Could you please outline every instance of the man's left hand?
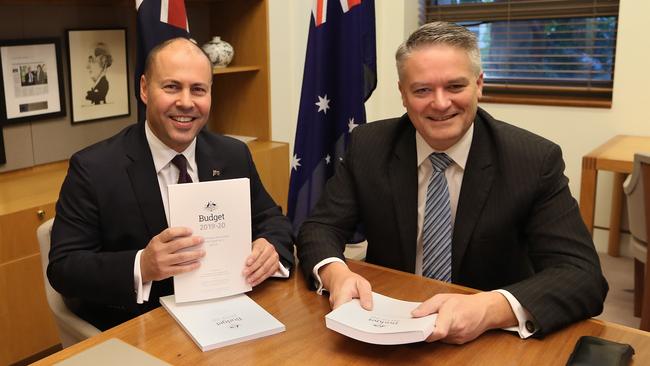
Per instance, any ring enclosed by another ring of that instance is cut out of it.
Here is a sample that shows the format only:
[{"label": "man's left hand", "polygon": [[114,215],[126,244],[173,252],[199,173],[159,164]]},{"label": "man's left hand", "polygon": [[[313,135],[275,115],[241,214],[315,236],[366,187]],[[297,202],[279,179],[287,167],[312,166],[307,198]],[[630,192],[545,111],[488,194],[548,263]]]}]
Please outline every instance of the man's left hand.
[{"label": "man's left hand", "polygon": [[252,286],[256,286],[275,273],[279,268],[279,256],[275,249],[275,247],[264,238],[260,238],[253,241],[251,255],[247,258],[243,273],[246,278],[246,281]]},{"label": "man's left hand", "polygon": [[412,315],[416,317],[420,317],[435,313],[438,314],[434,331],[425,341],[429,342],[440,340],[446,343],[457,344],[463,344],[473,340],[489,329],[509,327],[517,324],[517,320],[509,303],[504,296],[497,292],[484,292],[471,295],[451,294],[438,294],[429,299],[413,310]]}]

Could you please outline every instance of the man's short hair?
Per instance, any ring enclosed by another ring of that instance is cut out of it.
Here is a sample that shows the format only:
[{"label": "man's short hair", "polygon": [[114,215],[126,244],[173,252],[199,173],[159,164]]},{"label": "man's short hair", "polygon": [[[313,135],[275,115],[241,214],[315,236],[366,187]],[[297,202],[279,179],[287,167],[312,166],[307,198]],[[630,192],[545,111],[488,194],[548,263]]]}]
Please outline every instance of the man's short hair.
[{"label": "man's short hair", "polygon": [[106,44],[102,42],[95,43],[94,49],[92,53],[93,59],[92,61],[95,62],[104,70],[112,65],[113,59],[111,54]]},{"label": "man's short hair", "polygon": [[182,37],[175,37],[167,40],[157,45],[150,51],[145,60],[144,73],[146,79],[150,80],[151,75],[153,68],[154,61],[158,53],[172,43],[180,40],[184,40],[188,43],[192,45],[205,57],[206,61],[212,70],[212,64],[209,57],[201,47],[199,47],[193,39]]},{"label": "man's short hair", "polygon": [[399,46],[395,55],[398,73],[401,79],[404,61],[413,51],[423,47],[437,45],[445,45],[461,49],[467,52],[472,68],[476,75],[480,74],[482,70],[477,38],[474,33],[462,26],[452,23],[441,21],[437,21],[422,25],[408,37],[408,39]]}]

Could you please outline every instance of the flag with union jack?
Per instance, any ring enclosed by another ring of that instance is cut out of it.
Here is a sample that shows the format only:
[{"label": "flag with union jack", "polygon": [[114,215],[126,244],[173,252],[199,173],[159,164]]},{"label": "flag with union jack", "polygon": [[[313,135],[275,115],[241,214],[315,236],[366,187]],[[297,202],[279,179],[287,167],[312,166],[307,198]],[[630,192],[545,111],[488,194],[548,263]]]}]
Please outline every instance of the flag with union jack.
[{"label": "flag with union jack", "polygon": [[296,233],[317,201],[327,180],[334,172],[334,163],[342,158],[351,131],[358,125],[366,122],[364,103],[376,87],[376,53],[374,0],[314,0],[310,24],[294,150],[291,162],[291,174],[288,207],[288,214]]},{"label": "flag with union jack", "polygon": [[138,103],[138,121],[142,122],[146,119],[145,106],[140,99],[140,77],[144,71],[145,60],[151,49],[168,39],[179,37],[190,38],[189,28],[184,0],[135,0],[135,4],[137,13],[137,53],[135,79],[135,92]]}]

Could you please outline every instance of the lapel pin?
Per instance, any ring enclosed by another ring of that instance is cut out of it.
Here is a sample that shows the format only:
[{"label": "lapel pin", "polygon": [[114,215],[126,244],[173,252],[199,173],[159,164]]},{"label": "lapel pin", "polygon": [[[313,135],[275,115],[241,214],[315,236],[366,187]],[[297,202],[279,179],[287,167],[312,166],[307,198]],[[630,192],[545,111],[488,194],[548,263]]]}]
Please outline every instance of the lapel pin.
[{"label": "lapel pin", "polygon": [[218,170],[213,170],[212,173],[213,178],[215,176],[220,176],[221,174],[222,173]]}]

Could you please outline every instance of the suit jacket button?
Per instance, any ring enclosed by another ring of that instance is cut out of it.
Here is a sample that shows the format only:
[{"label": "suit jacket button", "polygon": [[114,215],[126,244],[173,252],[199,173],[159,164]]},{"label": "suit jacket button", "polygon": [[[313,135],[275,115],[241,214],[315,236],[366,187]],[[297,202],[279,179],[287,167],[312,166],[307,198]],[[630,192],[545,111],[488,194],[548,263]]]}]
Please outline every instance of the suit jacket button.
[{"label": "suit jacket button", "polygon": [[529,320],[525,322],[525,327],[527,331],[533,333],[535,331],[535,327],[532,321]]}]

